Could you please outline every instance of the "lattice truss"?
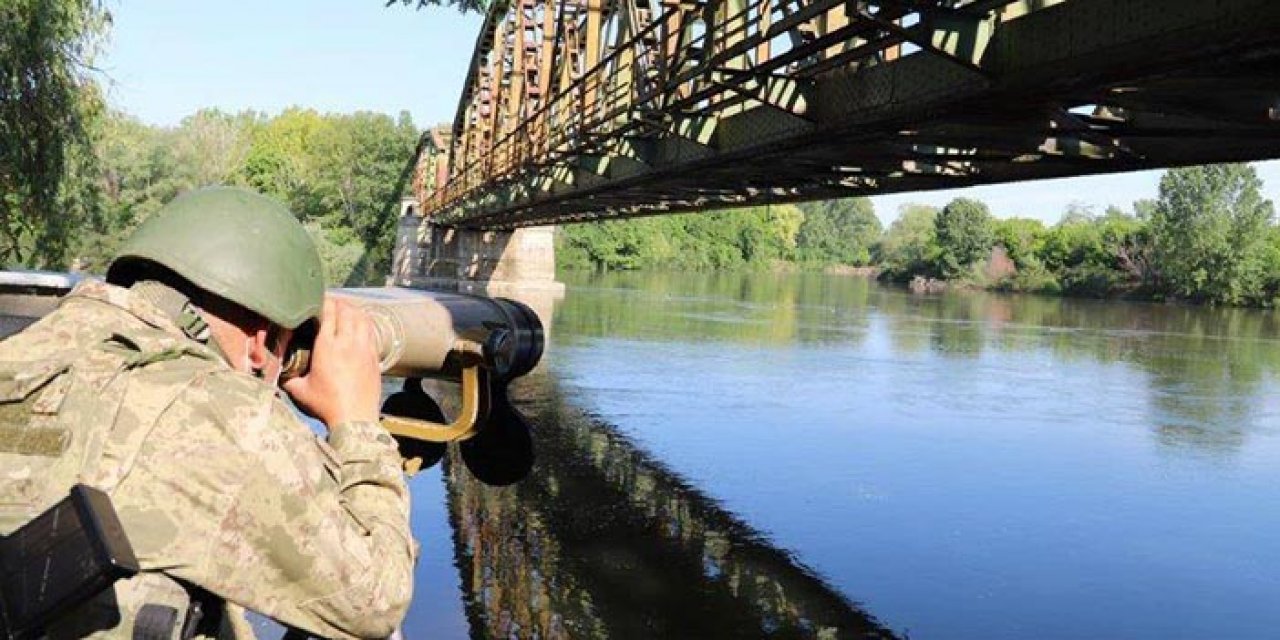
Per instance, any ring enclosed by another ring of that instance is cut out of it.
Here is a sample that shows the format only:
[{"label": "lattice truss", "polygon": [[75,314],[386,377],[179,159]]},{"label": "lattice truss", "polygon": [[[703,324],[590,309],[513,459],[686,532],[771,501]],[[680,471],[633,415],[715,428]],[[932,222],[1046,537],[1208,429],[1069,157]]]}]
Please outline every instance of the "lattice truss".
[{"label": "lattice truss", "polygon": [[1205,162],[1278,157],[1280,147],[1280,3],[1267,0],[498,0],[492,5],[481,33],[452,130],[419,159],[418,194],[426,214],[442,224],[497,228],[968,185]]}]

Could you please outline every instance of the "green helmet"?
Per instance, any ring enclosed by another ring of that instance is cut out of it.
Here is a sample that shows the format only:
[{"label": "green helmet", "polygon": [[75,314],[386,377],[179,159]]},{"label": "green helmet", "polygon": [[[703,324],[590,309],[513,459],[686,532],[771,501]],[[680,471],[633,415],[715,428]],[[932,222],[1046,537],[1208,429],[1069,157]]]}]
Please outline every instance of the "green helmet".
[{"label": "green helmet", "polygon": [[320,256],[309,234],[294,216],[279,202],[244,188],[211,187],[188,192],[171,201],[136,230],[110,264],[108,282],[127,284],[140,261],[152,262],[169,269],[201,289],[242,306],[283,327],[293,329],[320,314],[325,288]]}]

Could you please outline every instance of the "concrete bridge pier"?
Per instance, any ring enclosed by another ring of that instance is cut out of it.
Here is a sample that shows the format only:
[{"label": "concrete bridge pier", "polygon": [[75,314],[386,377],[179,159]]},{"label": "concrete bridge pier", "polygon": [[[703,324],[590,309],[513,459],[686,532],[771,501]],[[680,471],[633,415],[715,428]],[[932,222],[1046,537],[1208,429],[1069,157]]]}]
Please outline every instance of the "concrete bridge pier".
[{"label": "concrete bridge pier", "polygon": [[555,280],[554,226],[522,228],[512,231],[480,231],[439,226],[420,216],[417,202],[407,198],[403,205],[388,285],[444,290],[516,299],[529,305],[542,317],[544,324],[549,325],[554,302],[564,296],[565,285]]}]

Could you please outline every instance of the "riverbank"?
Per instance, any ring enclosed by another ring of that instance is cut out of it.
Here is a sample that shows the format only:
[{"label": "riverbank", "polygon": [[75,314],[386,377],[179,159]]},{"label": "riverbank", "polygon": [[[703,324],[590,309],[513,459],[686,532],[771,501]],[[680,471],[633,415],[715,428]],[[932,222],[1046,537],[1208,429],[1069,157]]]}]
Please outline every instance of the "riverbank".
[{"label": "riverbank", "polygon": [[[1097,278],[1090,282],[1091,286],[1082,286],[1080,280],[1072,281],[1070,288],[1065,288],[1055,279],[1043,273],[1028,277],[1009,264],[993,269],[984,262],[974,269],[968,278],[948,279],[919,274],[904,279],[893,277],[893,272],[884,265],[807,264],[778,260],[766,266],[754,265],[728,269],[692,270],[713,277],[730,277],[763,273],[803,275],[810,274],[869,280],[888,287],[904,289],[912,294],[925,296],[959,292],[981,292],[1024,295],[1048,298],[1155,303],[1192,307],[1270,310],[1280,307],[1280,300],[1260,301],[1256,304],[1225,304],[1211,300],[1175,296],[1151,283],[1127,283]],[[603,270],[581,269],[558,269],[558,275],[578,279],[589,274],[629,273],[633,274],[686,272],[678,269],[623,269]],[[998,257],[997,264],[1008,259]]]},{"label": "riverbank", "polygon": [[[1055,281],[1043,282],[1031,287],[1019,286],[1017,278],[1012,277],[992,282],[966,278],[951,280],[923,275],[915,275],[905,281],[886,278],[884,271],[873,267],[869,269],[880,277],[872,276],[882,284],[904,288],[915,295],[937,295],[949,292],[984,292],[1006,294],[1028,295],[1053,298],[1165,304],[1195,307],[1270,310],[1280,307],[1280,299],[1256,300],[1250,304],[1228,304],[1206,298],[1182,297],[1175,295],[1153,283],[1106,283],[1102,286],[1064,288]],[[824,271],[837,276],[838,272]]]}]

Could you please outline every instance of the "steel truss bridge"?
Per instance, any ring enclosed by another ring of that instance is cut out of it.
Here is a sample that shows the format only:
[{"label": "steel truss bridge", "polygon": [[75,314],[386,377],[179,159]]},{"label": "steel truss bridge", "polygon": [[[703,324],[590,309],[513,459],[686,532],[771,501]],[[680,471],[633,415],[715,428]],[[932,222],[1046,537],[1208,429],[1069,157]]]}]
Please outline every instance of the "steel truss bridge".
[{"label": "steel truss bridge", "polygon": [[1275,0],[493,0],[474,52],[452,130],[419,156],[416,186],[423,213],[439,225],[499,229],[772,203],[901,192],[1194,164],[1280,158],[1280,3]]}]

